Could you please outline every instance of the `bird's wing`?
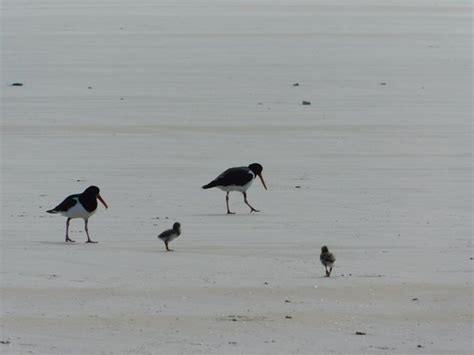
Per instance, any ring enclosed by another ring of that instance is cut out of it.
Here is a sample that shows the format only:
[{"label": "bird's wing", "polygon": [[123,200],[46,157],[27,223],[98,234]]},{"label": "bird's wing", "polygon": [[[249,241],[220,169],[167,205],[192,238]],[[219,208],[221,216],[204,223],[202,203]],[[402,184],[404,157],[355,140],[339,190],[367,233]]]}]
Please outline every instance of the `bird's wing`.
[{"label": "bird's wing", "polygon": [[254,178],[254,176],[251,172],[247,167],[237,167],[228,169],[218,176],[213,182],[215,186],[222,186],[237,185],[242,186],[246,184]]},{"label": "bird's wing", "polygon": [[68,211],[71,207],[75,206],[78,202],[79,197],[80,195],[78,194],[74,194],[76,195],[71,195],[69,196],[65,199],[57,206],[52,210],[58,212],[63,212]]},{"label": "bird's wing", "polygon": [[165,239],[170,237],[174,232],[172,229],[167,229],[169,230],[166,230],[160,234],[158,236],[159,239]]},{"label": "bird's wing", "polygon": [[329,252],[330,253],[327,253],[321,254],[320,258],[322,262],[323,261],[333,263],[334,263],[336,259],[335,258],[333,254]]}]

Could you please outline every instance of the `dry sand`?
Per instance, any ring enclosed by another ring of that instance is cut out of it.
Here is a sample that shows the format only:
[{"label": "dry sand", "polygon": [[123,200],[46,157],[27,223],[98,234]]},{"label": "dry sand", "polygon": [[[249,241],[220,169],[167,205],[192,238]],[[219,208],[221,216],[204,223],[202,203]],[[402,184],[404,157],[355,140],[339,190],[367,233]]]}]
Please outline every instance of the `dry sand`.
[{"label": "dry sand", "polygon": [[[470,354],[472,350],[472,64],[472,5],[470,1],[152,1],[2,0],[1,243],[2,354],[349,354]],[[90,221],[91,236],[100,243],[86,246],[82,222],[75,219],[71,227],[76,244],[64,244],[64,218],[44,213],[68,194],[79,192],[92,183],[99,186],[110,208],[98,212]],[[258,180],[249,192],[249,201],[263,212],[250,215],[239,194],[231,195],[231,207],[239,214],[226,216],[224,194],[217,190],[204,191],[199,188],[225,168],[261,161],[270,191],[264,191]],[[175,251],[167,253],[155,236],[178,219],[184,234],[171,244]],[[338,258],[331,278],[326,278],[318,259],[320,247],[326,243]],[[8,86],[22,81],[23,87]]]}]

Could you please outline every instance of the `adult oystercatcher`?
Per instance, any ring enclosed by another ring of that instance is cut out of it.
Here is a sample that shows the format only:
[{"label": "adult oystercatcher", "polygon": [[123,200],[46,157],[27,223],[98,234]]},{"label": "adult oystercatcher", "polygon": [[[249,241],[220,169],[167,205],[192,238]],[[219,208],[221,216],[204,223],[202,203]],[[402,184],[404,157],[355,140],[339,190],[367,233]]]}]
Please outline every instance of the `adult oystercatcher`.
[{"label": "adult oystercatcher", "polygon": [[88,219],[96,212],[98,204],[97,199],[103,204],[106,209],[108,208],[107,203],[101,198],[99,188],[95,186],[89,186],[83,193],[79,194],[70,195],[56,207],[45,212],[53,214],[59,213],[62,215],[67,217],[66,226],[66,242],[74,242],[74,240],[70,239],[68,235],[69,223],[72,218],[80,218],[84,219],[87,238],[86,243],[98,243],[91,240],[88,231]]},{"label": "adult oystercatcher", "polygon": [[179,222],[175,222],[173,225],[172,229],[169,229],[163,232],[159,235],[158,234],[158,238],[164,242],[167,251],[174,251],[170,249],[169,250],[168,243],[175,239],[179,237],[181,233],[181,226]]},{"label": "adult oystercatcher", "polygon": [[265,189],[267,189],[262,173],[263,168],[261,164],[254,163],[246,167],[234,167],[226,170],[212,181],[206,185],[202,186],[203,189],[207,189],[216,187],[226,192],[226,198],[227,214],[235,214],[229,210],[229,193],[232,191],[238,191],[243,193],[245,204],[251,208],[251,212],[260,212],[251,206],[247,200],[247,196],[246,192],[253,182],[253,181],[258,175]]},{"label": "adult oystercatcher", "polygon": [[330,252],[329,251],[327,246],[323,246],[321,249],[320,260],[323,266],[325,266],[326,276],[326,277],[330,277],[331,271],[332,273],[333,264],[335,263],[336,259],[334,255]]}]

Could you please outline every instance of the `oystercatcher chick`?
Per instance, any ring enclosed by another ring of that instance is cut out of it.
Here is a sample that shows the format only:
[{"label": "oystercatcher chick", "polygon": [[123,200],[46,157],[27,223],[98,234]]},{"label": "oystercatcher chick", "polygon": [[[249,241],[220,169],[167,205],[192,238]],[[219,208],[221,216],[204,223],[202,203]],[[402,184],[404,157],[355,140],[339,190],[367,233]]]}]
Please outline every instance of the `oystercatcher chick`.
[{"label": "oystercatcher chick", "polygon": [[163,232],[159,235],[158,234],[158,238],[164,242],[167,251],[174,251],[170,249],[169,248],[168,243],[175,239],[179,237],[181,233],[181,226],[179,222],[175,222],[173,225],[172,229],[169,229]]},{"label": "oystercatcher chick", "polygon": [[246,192],[249,188],[257,176],[259,177],[265,189],[267,189],[262,173],[263,168],[261,164],[254,163],[246,167],[235,167],[228,169],[222,173],[212,181],[206,185],[202,186],[203,189],[207,189],[216,187],[226,192],[226,198],[227,214],[235,214],[229,210],[229,193],[232,191],[237,191],[242,192],[245,204],[251,208],[251,212],[258,212],[260,211],[251,206],[247,200],[247,196]]},{"label": "oystercatcher chick", "polygon": [[56,207],[45,212],[53,214],[59,213],[62,215],[67,217],[66,226],[66,235],[65,242],[74,242],[74,240],[70,239],[68,235],[69,224],[71,219],[76,218],[80,218],[84,219],[87,238],[86,243],[98,243],[91,240],[88,231],[88,219],[96,212],[98,204],[97,199],[103,204],[106,209],[108,208],[107,203],[101,198],[99,188],[95,186],[89,186],[83,193],[79,194],[70,195]]},{"label": "oystercatcher chick", "polygon": [[327,246],[323,246],[321,249],[320,261],[324,267],[325,265],[326,277],[330,277],[331,272],[336,259],[334,255],[330,252],[329,251]]}]

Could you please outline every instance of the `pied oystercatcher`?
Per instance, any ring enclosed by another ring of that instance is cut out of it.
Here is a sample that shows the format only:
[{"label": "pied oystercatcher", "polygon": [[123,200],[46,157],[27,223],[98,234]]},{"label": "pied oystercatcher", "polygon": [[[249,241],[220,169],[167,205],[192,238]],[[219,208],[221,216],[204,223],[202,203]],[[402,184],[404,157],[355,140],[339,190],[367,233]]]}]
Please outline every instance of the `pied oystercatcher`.
[{"label": "pied oystercatcher", "polygon": [[333,265],[335,263],[336,259],[334,255],[330,252],[329,251],[327,246],[323,246],[321,249],[320,260],[323,266],[325,266],[326,276],[329,277],[332,271]]},{"label": "pied oystercatcher", "polygon": [[168,243],[175,239],[179,237],[181,233],[181,226],[179,222],[175,222],[173,225],[172,229],[169,229],[163,232],[159,235],[158,234],[158,238],[164,242],[167,251],[173,251],[168,247]]},{"label": "pied oystercatcher", "polygon": [[98,204],[97,199],[104,205],[107,210],[108,206],[107,203],[101,198],[99,188],[95,186],[89,186],[83,193],[71,195],[69,196],[57,206],[46,212],[53,214],[59,213],[62,215],[67,217],[66,226],[66,242],[75,242],[68,237],[69,222],[72,218],[80,218],[84,219],[87,238],[86,243],[97,243],[90,239],[88,231],[88,219],[96,212]]},{"label": "pied oystercatcher", "polygon": [[253,181],[258,175],[265,189],[267,189],[262,173],[263,168],[261,164],[254,163],[246,167],[234,167],[226,170],[212,181],[206,185],[202,186],[203,189],[207,189],[216,187],[226,192],[226,198],[227,214],[235,214],[229,210],[229,193],[232,191],[241,191],[244,197],[244,201],[250,208],[252,212],[260,212],[257,210],[248,203],[246,192],[253,182]]}]

